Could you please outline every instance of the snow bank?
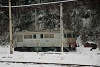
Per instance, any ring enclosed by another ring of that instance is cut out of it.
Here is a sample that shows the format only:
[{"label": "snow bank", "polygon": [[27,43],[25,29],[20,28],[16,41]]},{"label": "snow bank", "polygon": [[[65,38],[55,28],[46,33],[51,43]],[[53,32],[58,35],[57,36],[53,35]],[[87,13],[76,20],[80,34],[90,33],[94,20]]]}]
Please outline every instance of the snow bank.
[{"label": "snow bank", "polygon": [[[13,54],[9,54],[9,46],[7,47],[0,47],[0,61],[8,61],[6,62],[11,61],[16,63],[17,62],[30,62],[45,63],[49,63],[64,64],[72,64],[87,65],[93,65],[100,66],[100,51],[98,49],[91,51],[90,52],[90,48],[78,47],[77,46],[77,51],[75,52],[66,52],[62,53],[58,52],[49,52],[51,53],[47,52],[49,53],[43,52],[38,52],[40,53],[32,52],[16,52],[15,50]],[[1,67],[10,67],[13,65],[16,65],[12,63],[13,64],[8,63],[8,66],[5,66],[5,64],[6,63],[0,63],[0,65],[4,65],[4,66]],[[21,65],[20,64],[18,65],[23,67],[25,66]],[[53,66],[51,65],[51,67],[55,67]],[[26,65],[25,67],[28,67]],[[31,66],[30,64],[29,67]],[[36,66],[38,67],[37,64]],[[12,66],[15,67],[17,66]],[[56,66],[59,67],[61,66]]]}]

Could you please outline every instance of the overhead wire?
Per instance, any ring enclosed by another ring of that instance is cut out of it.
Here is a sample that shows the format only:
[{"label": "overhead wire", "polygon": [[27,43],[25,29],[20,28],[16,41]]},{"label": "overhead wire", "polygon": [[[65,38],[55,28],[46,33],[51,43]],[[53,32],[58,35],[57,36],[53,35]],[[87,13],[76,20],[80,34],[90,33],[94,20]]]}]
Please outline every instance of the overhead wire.
[{"label": "overhead wire", "polygon": [[[59,1],[55,2],[43,3],[34,4],[24,5],[12,6],[10,6],[16,8],[19,7],[28,7],[33,6],[46,5],[51,4],[62,3],[72,1],[77,1],[75,0],[67,0],[63,1]],[[0,6],[1,7],[10,7],[8,6]]]}]

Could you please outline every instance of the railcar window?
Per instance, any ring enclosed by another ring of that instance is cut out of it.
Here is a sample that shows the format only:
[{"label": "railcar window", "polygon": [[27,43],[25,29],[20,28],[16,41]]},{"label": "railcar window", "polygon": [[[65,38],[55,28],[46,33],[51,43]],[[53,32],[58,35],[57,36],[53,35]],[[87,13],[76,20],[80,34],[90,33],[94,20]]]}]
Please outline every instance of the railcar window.
[{"label": "railcar window", "polygon": [[33,34],[33,38],[36,39],[36,34]]},{"label": "railcar window", "polygon": [[54,38],[54,34],[49,34],[50,39],[51,38]]},{"label": "railcar window", "polygon": [[45,38],[49,38],[48,34],[45,34]]},{"label": "railcar window", "polygon": [[45,38],[54,38],[54,34],[45,34]]},{"label": "railcar window", "polygon": [[67,38],[71,38],[71,36],[72,38],[71,33],[67,33]]},{"label": "railcar window", "polygon": [[40,38],[43,38],[43,34],[40,34]]},{"label": "railcar window", "polygon": [[77,37],[76,36],[75,32],[74,34],[73,32],[73,38]]},{"label": "railcar window", "polygon": [[32,35],[24,35],[24,39],[32,39]]},{"label": "railcar window", "polygon": [[64,34],[64,38],[68,37],[66,35],[66,34]]},{"label": "railcar window", "polygon": [[19,42],[23,42],[23,35],[18,35],[17,38],[18,43]]}]

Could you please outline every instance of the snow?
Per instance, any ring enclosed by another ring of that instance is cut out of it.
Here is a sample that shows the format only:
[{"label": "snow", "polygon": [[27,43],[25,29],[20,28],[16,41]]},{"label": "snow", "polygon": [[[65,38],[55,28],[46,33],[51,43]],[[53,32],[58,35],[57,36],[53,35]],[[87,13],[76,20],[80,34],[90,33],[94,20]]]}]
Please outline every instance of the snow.
[{"label": "snow", "polygon": [[[0,67],[18,67],[16,66],[21,67],[33,67],[31,66],[36,67],[77,67],[77,65],[84,65],[96,66],[100,66],[100,51],[97,47],[97,49],[92,49],[94,50],[90,51],[91,48],[87,47],[87,48],[83,46],[82,47],[82,42],[80,36],[79,36],[76,41],[76,43],[80,46],[76,48],[76,51],[72,52],[37,52],[39,53],[35,52],[20,52],[14,51],[13,54],[10,54],[10,48],[9,44],[8,46],[0,46]],[[41,64],[35,64],[37,63],[43,63]],[[68,64],[66,65],[60,65],[62,64]],[[21,62],[25,62],[26,63],[21,63]],[[30,62],[34,62],[35,63],[30,63]],[[81,67],[83,66],[79,66]],[[85,66],[87,67],[89,66]],[[70,65],[72,66],[69,66]]]},{"label": "snow", "polygon": [[86,43],[95,44],[95,42],[90,41],[86,41],[88,42]]},{"label": "snow", "polygon": [[82,41],[80,35],[78,38],[77,36],[76,43],[79,47],[82,47],[83,46]]},{"label": "snow", "polygon": [[[92,48],[87,47],[87,48],[82,45],[82,41],[80,36],[79,36],[76,41],[76,43],[80,46],[78,47],[77,47],[76,51],[72,52],[37,52],[39,53],[35,52],[20,52],[14,51],[13,54],[10,54],[10,46],[6,44],[3,46],[4,45],[0,46],[0,67],[18,67],[16,66],[22,67],[20,66],[25,67],[33,67],[31,66],[36,67],[69,67],[68,65],[68,64],[71,65],[70,67],[77,67],[78,64],[79,65],[85,65],[96,66],[100,66],[100,51],[97,47],[96,51],[94,48],[91,52],[90,49]],[[41,64],[35,64],[37,63],[43,63]],[[76,66],[72,66],[72,63],[73,65],[77,65]],[[21,63],[21,62],[25,62],[26,63]],[[30,62],[34,62],[35,63],[30,63]],[[61,65],[61,64],[65,64],[66,65]],[[93,43],[91,42],[89,41],[89,43]],[[6,45],[8,46],[5,46]]]},{"label": "snow", "polygon": [[[62,67],[62,66],[54,65],[50,64],[52,65],[50,65],[38,64],[39,65],[35,64],[31,64],[33,63],[30,64],[26,64],[18,63],[16,66],[15,63],[3,63],[1,64],[0,65],[3,67]],[[63,67],[67,67],[65,66],[63,66]]]},{"label": "snow", "polygon": [[[13,54],[9,54],[9,46],[0,46],[0,61],[6,61],[8,62],[0,62],[1,67],[15,67],[19,66],[26,67],[33,67],[31,66],[36,67],[67,67],[64,65],[63,66],[59,64],[71,64],[85,65],[89,65],[93,66],[92,65],[96,66],[100,66],[100,50],[98,49],[91,51],[90,52],[90,48],[78,47],[77,46],[77,51],[75,52],[63,52],[65,53],[57,52],[37,52],[39,53],[35,52],[18,52],[14,51]],[[17,62],[30,62],[45,63],[53,63],[51,64],[37,64],[29,63],[25,64],[21,63],[16,63]],[[9,63],[8,61],[11,61],[15,63]],[[57,65],[53,64],[55,63],[59,65]]]}]

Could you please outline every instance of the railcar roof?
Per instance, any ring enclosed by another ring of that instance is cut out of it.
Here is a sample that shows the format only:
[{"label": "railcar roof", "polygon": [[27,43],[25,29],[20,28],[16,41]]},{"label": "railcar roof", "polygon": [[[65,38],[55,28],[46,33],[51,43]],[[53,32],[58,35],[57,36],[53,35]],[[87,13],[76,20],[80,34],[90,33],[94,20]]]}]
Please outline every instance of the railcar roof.
[{"label": "railcar roof", "polygon": [[[40,32],[34,31],[35,32],[27,31],[19,31],[21,32],[17,32],[15,33],[22,34],[34,34],[32,33],[39,34],[46,34],[44,33],[49,34],[47,33],[51,34],[56,33],[60,33],[60,31],[38,31]],[[64,31],[64,33],[69,33],[74,31],[65,30],[67,31]]]}]

